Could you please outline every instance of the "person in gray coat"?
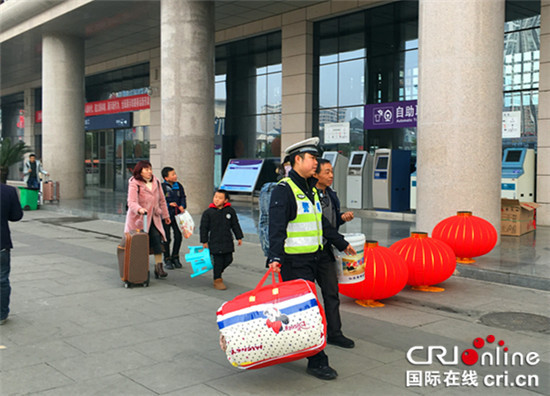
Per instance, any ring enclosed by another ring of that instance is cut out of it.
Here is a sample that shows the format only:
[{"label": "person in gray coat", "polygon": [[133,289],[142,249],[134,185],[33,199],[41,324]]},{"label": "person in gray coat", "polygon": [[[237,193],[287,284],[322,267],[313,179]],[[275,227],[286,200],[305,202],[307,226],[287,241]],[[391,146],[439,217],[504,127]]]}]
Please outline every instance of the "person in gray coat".
[{"label": "person in gray coat", "polygon": [[39,173],[40,174],[48,175],[48,172],[44,170],[40,161],[36,159],[36,154],[30,154],[28,160],[24,164],[24,181],[26,182],[29,189],[40,189]]}]

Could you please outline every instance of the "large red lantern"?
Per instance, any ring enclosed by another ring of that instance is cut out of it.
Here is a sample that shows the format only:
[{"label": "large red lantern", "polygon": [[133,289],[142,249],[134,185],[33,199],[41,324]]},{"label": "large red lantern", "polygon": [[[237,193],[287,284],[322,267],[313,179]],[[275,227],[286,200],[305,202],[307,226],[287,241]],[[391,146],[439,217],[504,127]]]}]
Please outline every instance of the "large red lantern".
[{"label": "large red lantern", "polygon": [[354,298],[359,305],[371,307],[380,307],[385,305],[374,300],[389,298],[403,289],[406,284],[408,273],[407,266],[404,260],[398,255],[386,247],[378,246],[378,241],[367,241],[365,245],[364,254],[364,279],[357,283],[339,284],[340,293],[349,297]]},{"label": "large red lantern", "polygon": [[411,237],[403,239],[393,244],[390,249],[400,255],[405,261],[408,267],[408,277],[407,284],[412,286],[414,290],[434,292],[439,292],[444,290],[443,288],[430,286],[442,282],[449,278],[453,273],[456,267],[456,259],[455,254],[449,245],[439,240],[429,238],[427,233],[423,232],[412,232]]},{"label": "large red lantern", "polygon": [[436,225],[432,233],[432,237],[448,244],[453,250],[457,258],[457,262],[467,264],[475,262],[472,258],[483,255],[491,251],[496,244],[498,236],[496,229],[491,223],[479,217],[472,215],[472,212],[466,211],[460,211],[456,215],[443,220]]}]

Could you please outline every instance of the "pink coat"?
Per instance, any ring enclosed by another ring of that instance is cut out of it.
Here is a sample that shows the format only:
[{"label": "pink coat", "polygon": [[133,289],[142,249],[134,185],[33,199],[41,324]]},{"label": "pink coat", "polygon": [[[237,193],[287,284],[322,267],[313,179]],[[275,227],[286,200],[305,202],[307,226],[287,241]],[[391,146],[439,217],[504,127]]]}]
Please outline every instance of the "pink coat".
[{"label": "pink coat", "polygon": [[158,231],[161,233],[163,240],[166,240],[163,225],[163,219],[169,218],[169,214],[160,181],[153,175],[151,191],[144,182],[138,180],[133,177],[129,178],[128,195],[128,208],[125,225],[125,232],[132,230],[143,229],[143,216],[138,214],[138,210],[142,208],[146,209],[147,213],[147,230],[149,230],[153,221]]}]

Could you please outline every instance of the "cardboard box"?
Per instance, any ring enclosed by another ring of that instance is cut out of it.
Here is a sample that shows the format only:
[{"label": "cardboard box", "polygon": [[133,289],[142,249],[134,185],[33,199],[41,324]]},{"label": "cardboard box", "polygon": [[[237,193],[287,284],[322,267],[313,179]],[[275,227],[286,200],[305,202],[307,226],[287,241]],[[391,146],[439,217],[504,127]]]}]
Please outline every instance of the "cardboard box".
[{"label": "cardboard box", "polygon": [[515,199],[501,199],[501,235],[519,236],[532,231],[536,229],[536,222],[535,218],[536,208],[540,206],[539,204],[528,202],[521,202]]}]

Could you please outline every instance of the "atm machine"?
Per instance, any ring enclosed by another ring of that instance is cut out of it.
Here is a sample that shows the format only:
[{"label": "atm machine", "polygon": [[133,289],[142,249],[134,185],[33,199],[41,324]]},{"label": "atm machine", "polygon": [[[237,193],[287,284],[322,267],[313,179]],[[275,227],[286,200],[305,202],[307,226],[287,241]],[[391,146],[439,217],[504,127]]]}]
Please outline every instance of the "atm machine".
[{"label": "atm machine", "polygon": [[527,201],[531,202],[535,200],[534,194],[535,174],[535,156],[534,149],[522,148],[506,148],[503,153],[502,168],[501,191],[501,198],[516,199],[523,201]]},{"label": "atm machine", "polygon": [[365,151],[352,151],[348,165],[347,178],[347,195],[346,206],[350,209],[367,209],[372,208],[372,185],[370,175],[372,172],[372,156]]},{"label": "atm machine", "polygon": [[410,210],[410,151],[404,150],[376,149],[374,159],[374,168],[372,173],[373,205],[374,209],[379,209],[400,212]]},{"label": "atm machine", "polygon": [[337,192],[341,203],[346,203],[346,199],[347,193],[346,189],[348,158],[342,155],[336,151],[324,151],[322,158],[328,160],[331,164],[333,168],[334,175],[334,179],[331,188]]}]

